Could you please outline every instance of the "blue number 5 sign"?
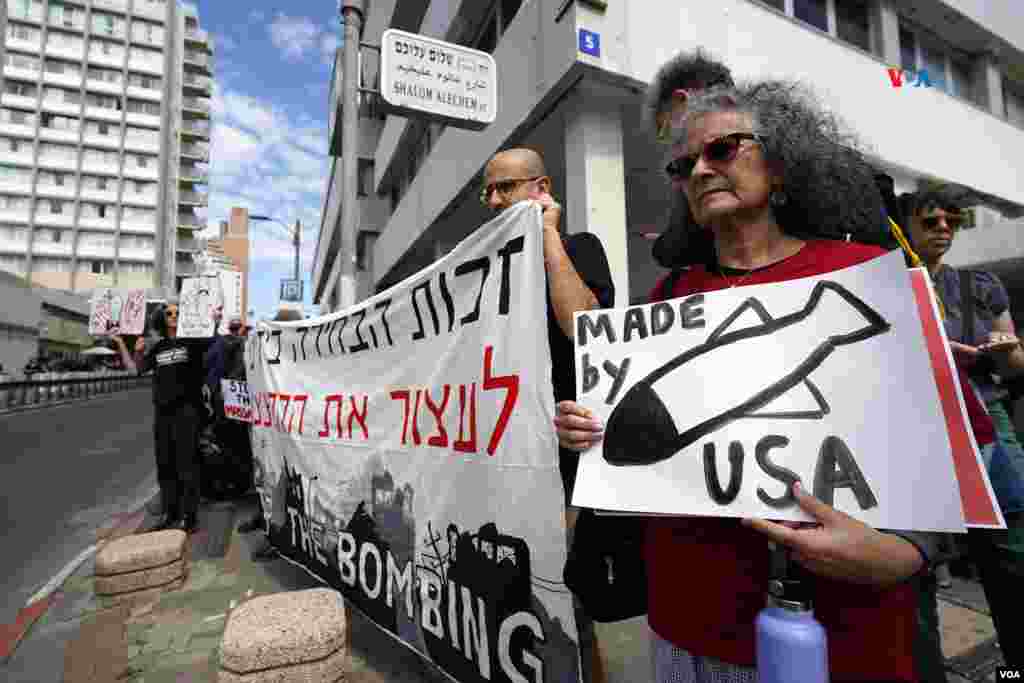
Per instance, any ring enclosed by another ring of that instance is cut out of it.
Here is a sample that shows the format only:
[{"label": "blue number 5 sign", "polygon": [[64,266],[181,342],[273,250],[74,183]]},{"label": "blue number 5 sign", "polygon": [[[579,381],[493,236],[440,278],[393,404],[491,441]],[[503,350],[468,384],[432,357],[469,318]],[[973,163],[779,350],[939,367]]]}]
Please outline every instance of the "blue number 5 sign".
[{"label": "blue number 5 sign", "polygon": [[596,57],[600,57],[601,53],[600,34],[581,28],[579,31],[579,50],[584,53]]}]

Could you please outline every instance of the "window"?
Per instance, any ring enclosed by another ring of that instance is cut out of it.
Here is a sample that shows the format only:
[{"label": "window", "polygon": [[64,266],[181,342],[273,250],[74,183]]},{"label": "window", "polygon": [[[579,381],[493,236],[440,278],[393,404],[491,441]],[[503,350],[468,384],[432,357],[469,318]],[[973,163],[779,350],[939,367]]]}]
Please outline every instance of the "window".
[{"label": "window", "polygon": [[[970,57],[955,50],[936,36],[901,19],[899,35],[902,67],[911,72],[927,71],[927,81],[934,87],[953,95],[974,101],[974,70]],[[905,77],[904,81],[911,80]]]},{"label": "window", "polygon": [[122,108],[120,98],[112,96],[89,93],[87,95],[87,104],[90,106],[120,111]]},{"label": "window", "polygon": [[7,27],[7,35],[9,39],[26,41],[31,42],[38,42],[41,33],[35,28],[18,24],[9,23]]},{"label": "window", "polygon": [[161,89],[162,85],[162,79],[158,77],[134,73],[130,73],[128,79],[130,85],[146,89],[157,90]]},{"label": "window", "polygon": [[91,272],[94,274],[109,274],[113,272],[113,266],[112,262],[108,261],[93,260],[91,263]]},{"label": "window", "polygon": [[901,59],[901,66],[906,70],[916,72],[917,68],[917,58],[916,35],[908,29],[901,25],[899,32],[900,49]]},{"label": "window", "polygon": [[57,186],[63,187],[65,184],[65,174],[59,173],[53,173],[53,184]]},{"label": "window", "polygon": [[127,111],[131,113],[137,113],[158,116],[160,115],[160,103],[129,99],[127,105]]},{"label": "window", "polygon": [[83,48],[83,42],[81,38],[76,36],[61,32],[52,30],[48,33],[47,40],[47,50],[61,50],[77,52],[81,52]]},{"label": "window", "polygon": [[865,51],[870,51],[870,14],[868,4],[863,0],[835,0],[836,29],[837,37],[844,41],[854,45]]},{"label": "window", "polygon": [[374,160],[359,158],[358,161],[358,176],[357,193],[359,197],[368,197],[372,193],[372,189],[374,176]]},{"label": "window", "polygon": [[26,19],[37,19],[41,18],[41,5],[39,0],[9,0],[7,4],[8,6],[8,12],[11,17]]},{"label": "window", "polygon": [[124,34],[124,19],[108,14],[94,11],[92,14],[92,28],[95,33],[115,37],[122,37]]},{"label": "window", "polygon": [[794,0],[793,5],[793,12],[795,17],[800,20],[810,24],[823,31],[828,31],[828,12],[826,0]]},{"label": "window", "polygon": [[1007,121],[1017,126],[1024,127],[1024,85],[1020,85],[1009,79],[1004,79],[1004,115]]},{"label": "window", "polygon": [[109,41],[97,38],[93,38],[90,42],[90,52],[89,54],[91,58],[102,58],[118,60],[122,59],[124,55],[124,49],[123,45]]},{"label": "window", "polygon": [[33,84],[8,80],[7,83],[7,90],[9,94],[25,97],[35,97],[38,91],[37,85]]},{"label": "window", "polygon": [[79,66],[73,63],[55,59],[46,58],[44,68],[47,73],[62,74],[77,77],[81,77],[81,71]]},{"label": "window", "polygon": [[148,157],[141,155],[137,155],[137,166],[140,168],[146,168],[148,165]]},{"label": "window", "polygon": [[82,10],[56,3],[50,3],[49,10],[49,21],[51,25],[65,26],[71,28],[81,28],[84,17]]},{"label": "window", "polygon": [[122,73],[117,70],[90,66],[88,69],[88,79],[117,84],[122,83]]},{"label": "window", "polygon": [[921,69],[926,70],[933,87],[939,88],[943,90],[947,90],[946,73],[946,56],[941,47],[932,42],[921,41],[920,50],[920,64]]},{"label": "window", "polygon": [[4,56],[4,65],[23,70],[38,72],[40,67],[40,62],[38,58],[31,56],[8,52]]},{"label": "window", "polygon": [[[50,214],[63,214],[64,202],[57,200],[49,200],[50,208]],[[59,239],[55,239],[55,241],[59,241]]]},{"label": "window", "polygon": [[35,114],[19,110],[5,108],[0,110],[0,121],[21,126],[34,126],[37,120]]},{"label": "window", "polygon": [[80,121],[76,118],[55,115],[48,113],[41,113],[41,123],[42,127],[58,130],[73,132],[78,130],[80,126]]}]

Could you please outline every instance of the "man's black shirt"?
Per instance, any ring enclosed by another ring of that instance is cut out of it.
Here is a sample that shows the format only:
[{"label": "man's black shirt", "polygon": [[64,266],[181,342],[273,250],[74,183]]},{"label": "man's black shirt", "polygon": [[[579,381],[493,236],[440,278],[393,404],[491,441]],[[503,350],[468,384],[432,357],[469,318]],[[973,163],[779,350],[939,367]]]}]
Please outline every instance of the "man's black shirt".
[{"label": "man's black shirt", "polygon": [[203,358],[213,338],[163,338],[154,345],[146,350],[138,370],[139,374],[154,370],[153,389],[153,403],[159,410],[163,411],[188,403],[197,406],[202,404],[202,386],[206,374]]}]

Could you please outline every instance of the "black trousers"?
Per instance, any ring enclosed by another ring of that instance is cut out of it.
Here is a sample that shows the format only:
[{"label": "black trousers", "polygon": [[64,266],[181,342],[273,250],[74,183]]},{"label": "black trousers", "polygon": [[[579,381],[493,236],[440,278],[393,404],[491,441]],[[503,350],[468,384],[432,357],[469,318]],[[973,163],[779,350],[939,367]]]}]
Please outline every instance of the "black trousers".
[{"label": "black trousers", "polygon": [[1006,665],[1024,667],[1024,620],[1020,596],[1024,581],[1024,533],[1024,513],[1006,514],[1007,530],[969,529],[968,535],[971,557],[977,564],[983,588]]},{"label": "black trousers", "polygon": [[183,515],[194,518],[198,511],[200,492],[200,471],[197,450],[199,416],[196,407],[190,404],[184,404],[165,409],[157,408],[154,424],[157,475],[165,513],[172,519],[180,519]]}]

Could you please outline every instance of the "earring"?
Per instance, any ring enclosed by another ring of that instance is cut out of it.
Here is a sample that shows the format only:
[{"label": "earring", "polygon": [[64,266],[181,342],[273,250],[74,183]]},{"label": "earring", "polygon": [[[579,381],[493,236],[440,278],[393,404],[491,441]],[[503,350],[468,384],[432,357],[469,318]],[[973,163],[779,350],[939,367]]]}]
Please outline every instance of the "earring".
[{"label": "earring", "polygon": [[773,190],[769,197],[770,204],[774,207],[782,207],[787,203],[788,197],[784,191],[780,190]]}]

